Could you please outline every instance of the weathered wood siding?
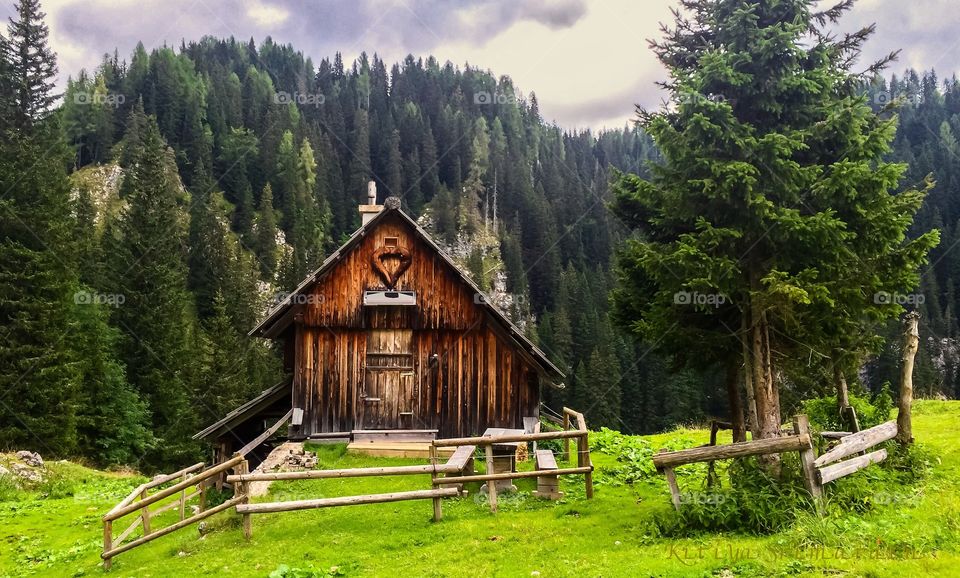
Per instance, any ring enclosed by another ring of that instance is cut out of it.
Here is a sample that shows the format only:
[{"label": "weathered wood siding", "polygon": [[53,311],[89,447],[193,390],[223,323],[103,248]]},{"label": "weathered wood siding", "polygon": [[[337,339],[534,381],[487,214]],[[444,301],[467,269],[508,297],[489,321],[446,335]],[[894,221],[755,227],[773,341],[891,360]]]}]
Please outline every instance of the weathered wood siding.
[{"label": "weathered wood siding", "polygon": [[[414,409],[410,429],[438,429],[443,437],[478,434],[488,427],[522,427],[522,417],[538,415],[539,385],[535,371],[477,303],[471,290],[432,248],[419,240],[408,225],[399,218],[386,218],[296,305],[293,406],[305,408],[301,435],[362,428],[364,367],[370,329],[412,329]],[[363,291],[388,289],[371,265],[371,255],[390,236],[411,251],[412,262],[397,282],[395,289],[416,291],[416,307],[363,307]]]}]

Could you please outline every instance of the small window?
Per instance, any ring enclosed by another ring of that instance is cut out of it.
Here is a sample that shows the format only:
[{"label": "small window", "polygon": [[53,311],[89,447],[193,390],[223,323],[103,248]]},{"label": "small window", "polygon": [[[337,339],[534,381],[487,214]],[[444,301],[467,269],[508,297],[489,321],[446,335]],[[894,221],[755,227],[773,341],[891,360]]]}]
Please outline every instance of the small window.
[{"label": "small window", "polygon": [[411,306],[416,305],[416,293],[412,291],[364,291],[363,302],[365,306]]},{"label": "small window", "polygon": [[385,237],[384,240],[384,246],[389,247],[397,247],[399,243],[399,241],[398,237]]}]

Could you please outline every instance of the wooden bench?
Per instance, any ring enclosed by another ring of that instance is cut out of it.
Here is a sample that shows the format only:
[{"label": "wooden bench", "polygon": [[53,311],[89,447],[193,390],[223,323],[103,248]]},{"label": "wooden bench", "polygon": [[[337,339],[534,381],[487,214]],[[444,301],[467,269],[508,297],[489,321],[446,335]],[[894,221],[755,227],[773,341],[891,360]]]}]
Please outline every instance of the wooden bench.
[{"label": "wooden bench", "polygon": [[[533,494],[534,496],[557,500],[563,497],[563,493],[559,489],[559,477],[556,475],[537,476],[537,489]],[[558,468],[555,457],[552,451],[544,449],[535,451],[535,461],[537,470],[557,470]]]},{"label": "wooden bench", "polygon": [[[477,446],[471,445],[469,446],[459,446],[446,463],[447,466],[451,466],[457,470],[463,476],[474,475],[474,454]],[[458,490],[463,491],[463,484],[457,483],[456,486]],[[441,480],[440,485],[444,485]]]}]

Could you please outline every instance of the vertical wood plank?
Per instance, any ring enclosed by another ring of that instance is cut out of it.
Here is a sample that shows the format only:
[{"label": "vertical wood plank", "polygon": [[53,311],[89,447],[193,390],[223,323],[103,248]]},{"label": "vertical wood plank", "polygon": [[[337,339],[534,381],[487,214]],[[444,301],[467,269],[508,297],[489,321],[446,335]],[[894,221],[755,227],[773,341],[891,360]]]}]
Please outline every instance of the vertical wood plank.
[{"label": "vertical wood plank", "polygon": [[[497,486],[496,480],[490,480],[486,483],[491,512],[496,513],[498,509]],[[486,474],[495,474],[493,450],[492,445],[485,445],[486,459]]]},{"label": "vertical wood plank", "polygon": [[[816,468],[814,463],[816,458],[815,451],[812,448],[799,451],[804,478],[804,483],[808,491],[814,499],[819,512],[822,506],[823,489],[818,478]],[[807,415],[797,415],[793,417],[793,425],[794,433],[798,435],[810,433],[809,421]]]},{"label": "vertical wood plank", "polygon": [[[185,508],[186,492],[186,488],[180,492],[179,501],[179,520],[182,521],[185,519]],[[183,474],[180,480],[182,482],[187,480],[187,474]]]},{"label": "vertical wood plank", "polygon": [[[589,434],[584,434],[579,440],[578,445],[583,446],[578,448],[579,452],[578,466],[583,467],[592,466],[589,447]],[[587,499],[593,499],[593,487],[592,470],[584,475],[586,494]]]},{"label": "vertical wood plank", "polygon": [[[151,534],[150,515],[149,506],[148,506],[141,509],[141,514],[142,524],[144,536]],[[147,490],[145,489],[141,492],[140,497],[142,499],[147,499]]]},{"label": "vertical wood plank", "polygon": [[676,510],[679,511],[681,503],[680,491],[677,482],[673,468],[665,468],[664,472],[668,485],[670,489],[672,502]]},{"label": "vertical wood plank", "polygon": [[[103,540],[103,552],[106,553],[113,549],[112,532],[112,521],[104,521]],[[112,565],[112,558],[104,558],[103,565],[104,570],[109,570]]]},{"label": "vertical wood plank", "polygon": [[[251,514],[245,512],[242,516],[242,525],[244,537],[247,540],[251,539],[252,533]],[[238,492],[243,498],[243,504],[249,504],[249,486],[247,482],[238,482],[237,486]],[[249,466],[248,461],[244,460],[237,465],[236,474],[243,475],[249,473]]]}]

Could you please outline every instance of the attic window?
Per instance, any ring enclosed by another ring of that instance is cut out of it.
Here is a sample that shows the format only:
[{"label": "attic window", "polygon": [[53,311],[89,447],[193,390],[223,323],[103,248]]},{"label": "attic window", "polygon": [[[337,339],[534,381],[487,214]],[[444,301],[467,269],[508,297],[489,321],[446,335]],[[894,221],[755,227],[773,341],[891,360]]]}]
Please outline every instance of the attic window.
[{"label": "attic window", "polygon": [[397,247],[399,243],[399,241],[398,237],[385,237],[384,240],[384,246],[387,247]]},{"label": "attic window", "polygon": [[363,299],[364,306],[413,306],[417,303],[415,291],[365,291]]}]

